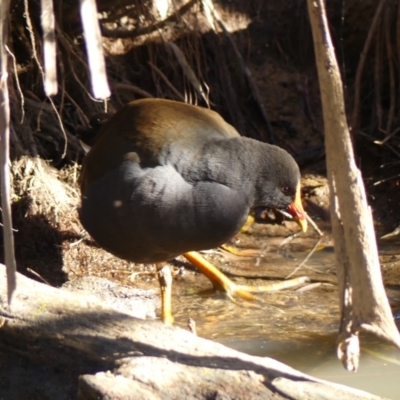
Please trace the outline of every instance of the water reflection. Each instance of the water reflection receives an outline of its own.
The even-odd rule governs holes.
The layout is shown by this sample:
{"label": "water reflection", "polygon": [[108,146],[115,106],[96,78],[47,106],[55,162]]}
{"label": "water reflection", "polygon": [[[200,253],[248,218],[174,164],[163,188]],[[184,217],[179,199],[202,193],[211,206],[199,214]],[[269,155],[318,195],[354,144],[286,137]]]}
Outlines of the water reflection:
{"label": "water reflection", "polygon": [[[400,374],[400,352],[393,347],[372,338],[363,336],[361,343],[363,347],[359,371],[355,373],[346,372],[336,357],[335,341],[338,328],[339,313],[337,289],[335,282],[335,265],[334,254],[330,246],[312,256],[302,274],[312,275],[312,279],[321,283],[310,287],[310,290],[289,290],[258,295],[256,302],[243,302],[233,303],[218,295],[200,297],[180,291],[174,298],[175,323],[185,327],[189,316],[196,321],[198,335],[221,343],[227,346],[252,355],[272,357],[310,375],[368,391],[374,394],[393,399],[400,399],[400,380],[395,378]],[[253,260],[247,260],[243,263],[248,274],[259,275],[266,272],[282,277],[293,269],[308,253],[290,251],[290,257],[286,254],[275,254],[275,258],[261,261],[256,269]],[[383,271],[390,271],[388,280],[400,282],[399,275],[393,275],[392,271],[398,263],[395,249],[385,248],[382,252]],[[391,290],[392,303],[400,300],[399,291]]]}

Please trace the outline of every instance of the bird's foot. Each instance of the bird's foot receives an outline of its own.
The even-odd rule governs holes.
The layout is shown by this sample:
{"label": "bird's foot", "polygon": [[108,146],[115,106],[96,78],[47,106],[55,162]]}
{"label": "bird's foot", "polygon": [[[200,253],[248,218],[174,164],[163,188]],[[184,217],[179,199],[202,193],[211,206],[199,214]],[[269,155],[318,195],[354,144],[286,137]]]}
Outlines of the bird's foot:
{"label": "bird's foot", "polygon": [[276,291],[293,287],[294,287],[310,281],[308,277],[301,277],[283,281],[275,282],[264,285],[250,286],[252,285],[238,285],[231,281],[231,280],[197,252],[189,252],[184,254],[185,258],[194,265],[205,275],[210,279],[215,289],[223,291],[232,301],[236,296],[248,300],[254,300],[255,298],[252,293],[258,293],[263,292]]}
{"label": "bird's foot", "polygon": [[242,290],[248,292],[255,293],[259,293],[277,291],[294,287],[301,285],[301,284],[310,282],[309,278],[305,276],[301,277],[291,279],[279,281],[270,283],[265,285],[236,285],[237,290]]}
{"label": "bird's foot", "polygon": [[215,289],[225,292],[228,297],[233,300],[235,296],[241,297],[246,300],[253,300],[256,298],[254,296],[243,288],[233,282],[213,265],[198,253],[196,252],[189,252],[184,254],[184,257],[201,271],[205,275],[210,279]]}

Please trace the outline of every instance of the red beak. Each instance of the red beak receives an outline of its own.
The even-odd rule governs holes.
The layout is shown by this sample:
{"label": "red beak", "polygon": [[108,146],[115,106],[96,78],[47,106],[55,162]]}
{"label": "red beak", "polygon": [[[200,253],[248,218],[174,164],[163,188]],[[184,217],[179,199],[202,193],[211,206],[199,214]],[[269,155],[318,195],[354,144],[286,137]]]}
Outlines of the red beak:
{"label": "red beak", "polygon": [[296,192],[295,199],[293,203],[288,206],[287,211],[293,218],[298,224],[303,232],[306,232],[307,228],[307,218],[301,202],[300,189],[300,185],[298,185]]}

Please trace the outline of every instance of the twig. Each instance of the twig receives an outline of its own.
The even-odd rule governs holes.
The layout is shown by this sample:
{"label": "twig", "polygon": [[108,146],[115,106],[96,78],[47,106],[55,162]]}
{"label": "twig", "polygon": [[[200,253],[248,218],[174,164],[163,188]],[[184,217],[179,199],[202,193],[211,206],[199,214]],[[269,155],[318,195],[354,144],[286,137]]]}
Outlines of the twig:
{"label": "twig", "polygon": [[360,93],[361,79],[368,52],[375,32],[380,18],[382,13],[383,8],[387,0],[380,0],[379,4],[376,11],[364,45],[364,47],[361,53],[360,60],[358,65],[356,74],[354,88],[355,86],[354,103],[353,110],[350,127],[353,136],[357,128],[358,122],[358,114],[360,97]]}
{"label": "twig", "polygon": [[400,234],[400,226],[398,226],[395,230],[391,232],[380,237],[380,239],[386,239],[396,236]]}
{"label": "twig", "polygon": [[399,158],[400,158],[400,154],[397,150],[387,143],[385,143],[384,146],[386,147],[392,152]]}
{"label": "twig", "polygon": [[196,328],[196,324],[194,320],[191,318],[189,318],[187,322],[187,326],[190,332],[196,336],[197,336]]}
{"label": "twig", "polygon": [[146,98],[153,98],[155,97],[146,91],[136,86],[130,84],[118,83],[114,85],[113,84],[113,88],[117,90],[121,90],[122,89],[131,91],[142,96]]}
{"label": "twig", "polygon": [[400,3],[397,3],[397,16],[396,23],[397,21],[396,28],[396,40],[397,50],[397,54],[400,54],[400,19],[399,21],[400,15]]}
{"label": "twig", "polygon": [[[28,0],[24,0],[25,20],[26,18],[27,27],[30,37],[32,48],[32,55],[36,62],[38,68],[42,76],[43,83],[46,81],[45,74],[42,66],[39,60],[36,49],[36,42],[31,19],[29,11]],[[60,115],[51,97],[48,96],[48,98],[59,122],[61,130],[64,136],[64,147],[63,152],[61,158],[64,158],[66,154],[68,141],[66,132]]]}
{"label": "twig", "polygon": [[31,273],[33,275],[37,278],[41,280],[44,283],[50,286],[51,286],[49,282],[38,273],[30,268],[27,268],[27,272]]}
{"label": "twig", "polygon": [[153,70],[162,78],[167,85],[175,94],[181,101],[185,101],[184,97],[181,94],[169,80],[161,70],[155,65],[150,61],[148,61],[148,63]]}
{"label": "twig", "polygon": [[[56,28],[57,35],[59,40],[63,45],[68,52],[75,56],[76,60],[81,62],[80,63],[82,64],[82,68],[86,69],[86,65],[85,61],[82,57],[81,55],[74,51],[74,46],[70,44],[67,38],[66,38],[61,30]],[[99,102],[99,100],[95,99],[90,93],[87,89],[85,85],[82,83],[77,74],[73,63],[69,63],[69,69],[68,69],[73,75],[77,83],[88,97],[91,100],[95,102]]]}
{"label": "twig", "polygon": [[73,98],[66,90],[63,90],[63,93],[75,107],[78,115],[80,119],[81,123],[85,124],[89,124],[89,119],[83,111],[79,105]]}
{"label": "twig", "polygon": [[398,157],[400,158],[400,153],[387,143],[387,141],[400,131],[400,127],[395,130],[389,135],[384,139],[381,141],[377,140],[373,140],[375,139],[369,135],[368,135],[363,132],[359,131],[359,135],[360,134],[364,136],[369,140],[373,142],[373,143],[381,146],[385,146],[387,148],[392,152]]}
{"label": "twig", "polygon": [[285,280],[288,279],[296,273],[300,268],[306,264],[306,263],[314,253],[318,247],[321,241],[322,241],[322,236],[316,243],[312,249],[302,262],[287,276],[286,275]]}
{"label": "twig", "polygon": [[375,92],[374,90],[376,101],[376,113],[378,120],[378,129],[382,129],[382,117],[383,113],[382,108],[381,87],[382,87],[381,81],[382,65],[382,55],[381,32],[379,29],[375,39],[375,53],[374,64],[375,62],[374,69],[374,78]]}
{"label": "twig", "polygon": [[378,141],[374,140],[374,143],[379,145],[383,145],[390,139],[394,136],[400,131],[400,127],[398,127],[381,141]]}
{"label": "twig", "polygon": [[387,7],[384,18],[384,24],[386,49],[389,67],[390,89],[390,104],[385,133],[386,135],[390,135],[393,123],[394,118],[396,95],[395,96],[396,91],[394,73],[393,58],[393,54],[390,35],[390,16],[391,8]]}
{"label": "twig", "polygon": [[60,128],[63,134],[64,138],[64,147],[63,152],[61,156],[61,160],[62,159],[65,157],[67,150],[68,141],[67,136],[61,116],[58,111],[51,97],[48,97],[49,101],[58,120]]}
{"label": "twig", "polygon": [[295,233],[285,238],[278,246],[280,248],[287,245],[289,243],[296,238],[297,234],[298,233]]}
{"label": "twig", "polygon": [[307,213],[305,214],[307,219],[307,220],[313,227],[320,236],[323,236],[323,232],[319,229],[317,225]]}
{"label": "twig", "polygon": [[7,80],[8,75],[7,64],[7,55],[5,48],[8,38],[8,32],[9,0],[2,0],[0,3],[0,165],[1,195],[2,214],[4,227],[3,230],[3,235],[5,255],[5,261],[7,273],[7,293],[8,303],[11,304],[12,295],[16,287],[16,265],[14,251],[14,241],[12,229],[12,225],[10,197],[9,145],[10,123],[10,115],[9,96]]}
{"label": "twig", "polygon": [[25,111],[24,107],[25,103],[24,95],[23,95],[17,71],[17,65],[15,55],[12,53],[7,45],[5,45],[5,48],[9,55],[11,56],[13,63],[14,76],[19,96],[20,96],[21,112],[22,116],[21,117],[20,123],[22,124],[24,120],[25,115]]}
{"label": "twig", "polygon": [[379,185],[390,180],[395,179],[399,177],[400,177],[400,174],[397,174],[397,175],[386,178],[376,182],[372,185],[376,186]]}

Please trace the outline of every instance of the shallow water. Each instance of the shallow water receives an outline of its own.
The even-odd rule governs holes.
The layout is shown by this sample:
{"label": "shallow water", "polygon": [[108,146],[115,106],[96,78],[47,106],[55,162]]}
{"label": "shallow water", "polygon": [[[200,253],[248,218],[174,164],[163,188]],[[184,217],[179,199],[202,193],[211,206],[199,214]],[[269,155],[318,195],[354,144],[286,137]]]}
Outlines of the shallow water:
{"label": "shallow water", "polygon": [[[201,296],[190,294],[178,287],[173,302],[176,325],[185,326],[189,317],[195,320],[198,335],[221,343],[227,346],[252,355],[272,357],[310,375],[364,390],[391,399],[400,399],[400,351],[393,347],[370,337],[361,336],[362,353],[359,370],[355,373],[346,372],[336,357],[335,343],[339,316],[338,298],[334,275],[335,261],[332,247],[327,246],[313,255],[300,272],[312,275],[313,284],[300,290],[293,289],[257,295],[257,300],[252,302],[245,301],[231,302],[221,295]],[[275,253],[273,257],[259,261],[248,259],[243,261],[244,269],[250,274],[261,275],[269,272],[272,276],[285,275],[303,260],[309,252],[295,252],[296,247]],[[388,282],[392,285],[400,281],[399,249],[394,246],[384,246],[381,250],[382,267]],[[389,293],[392,305],[400,304],[400,293],[395,286]]]}

